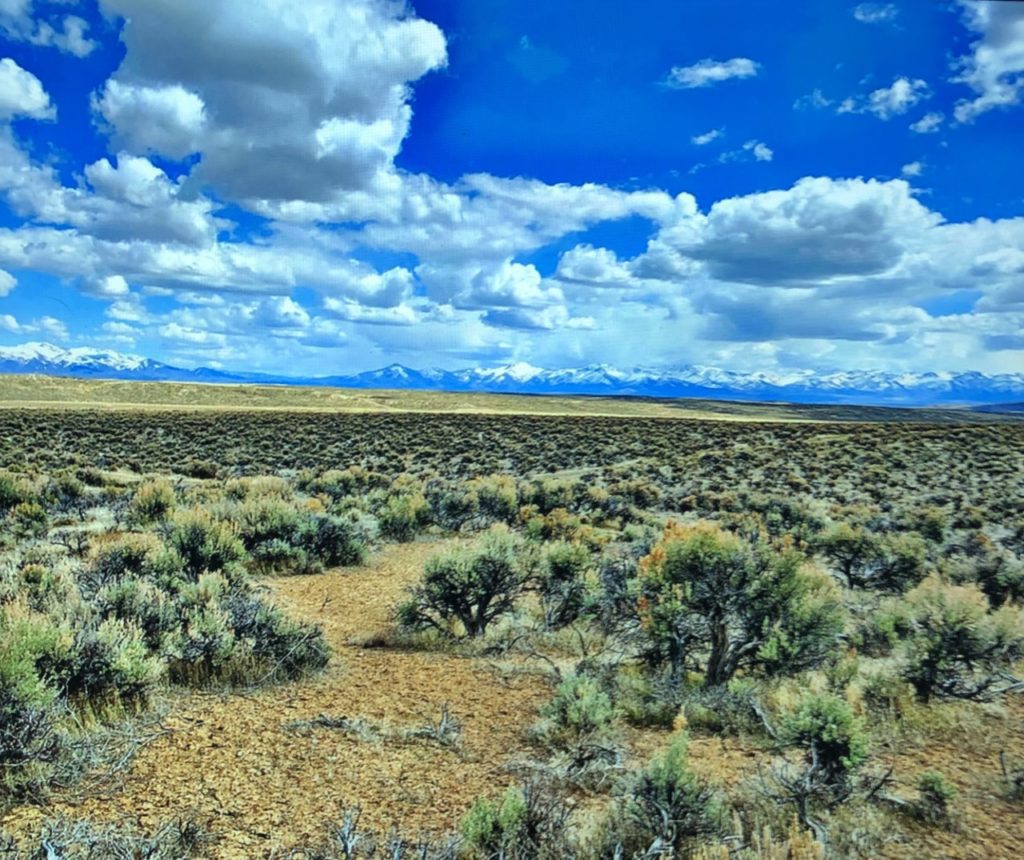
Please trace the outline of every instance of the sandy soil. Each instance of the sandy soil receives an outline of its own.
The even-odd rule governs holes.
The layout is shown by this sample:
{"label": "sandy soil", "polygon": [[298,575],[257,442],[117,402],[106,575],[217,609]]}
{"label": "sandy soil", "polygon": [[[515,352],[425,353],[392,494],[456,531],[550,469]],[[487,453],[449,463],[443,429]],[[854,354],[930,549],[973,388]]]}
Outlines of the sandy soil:
{"label": "sandy soil", "polygon": [[[387,627],[390,610],[419,576],[426,557],[441,548],[437,542],[388,546],[365,567],[313,576],[285,577],[268,582],[276,601],[295,616],[320,622],[335,654],[322,676],[249,695],[173,694],[165,722],[170,733],[142,749],[120,785],[107,796],[73,800],[57,796],[49,808],[23,807],[0,817],[0,825],[15,832],[30,833],[41,819],[60,813],[97,820],[130,822],[146,833],[172,818],[187,815],[217,835],[211,858],[261,858],[278,849],[322,842],[348,806],[361,805],[363,824],[382,831],[399,826],[406,834],[449,832],[477,797],[498,794],[515,779],[508,765],[534,755],[524,735],[551,689],[537,674],[498,674],[483,661],[440,653],[363,647],[364,641]],[[902,794],[910,798],[918,773],[941,770],[959,789],[957,829],[910,826],[909,841],[890,844],[879,856],[887,858],[957,858],[961,860],[1013,860],[1024,856],[1024,813],[1003,797],[997,755],[1005,748],[1013,761],[1024,761],[1024,696],[1017,696],[987,713],[974,712],[969,724],[951,728],[942,739],[875,750],[878,765],[894,763]],[[333,729],[289,730],[286,724],[323,715],[364,719],[399,731],[437,721],[444,702],[463,725],[460,743],[455,748],[424,741],[361,739]],[[689,747],[694,768],[719,785],[733,785],[754,775],[764,755],[733,738],[697,737]],[[631,764],[646,760],[667,742],[667,731],[628,730]]]}
{"label": "sandy soil", "polygon": [[[551,691],[540,677],[499,678],[481,662],[444,654],[363,648],[354,641],[385,627],[389,611],[421,573],[423,561],[438,545],[416,543],[386,548],[366,567],[314,576],[280,578],[270,583],[276,600],[296,616],[321,622],[335,655],[324,673],[312,680],[273,688],[254,695],[183,694],[174,704],[165,724],[172,732],[143,749],[120,789],[107,799],[89,799],[73,807],[59,801],[50,810],[24,809],[11,813],[3,824],[13,829],[28,827],[41,816],[61,812],[102,821],[133,821],[146,833],[170,818],[185,814],[203,823],[220,838],[210,855],[219,858],[259,857],[276,848],[323,840],[346,806],[361,804],[364,824],[385,830],[400,824],[405,833],[449,831],[478,796],[494,794],[514,780],[505,765],[528,753],[522,732]],[[457,749],[425,741],[361,740],[339,730],[324,729],[298,732],[284,728],[287,723],[320,715],[360,717],[400,729],[436,722],[444,702],[464,726]]]}

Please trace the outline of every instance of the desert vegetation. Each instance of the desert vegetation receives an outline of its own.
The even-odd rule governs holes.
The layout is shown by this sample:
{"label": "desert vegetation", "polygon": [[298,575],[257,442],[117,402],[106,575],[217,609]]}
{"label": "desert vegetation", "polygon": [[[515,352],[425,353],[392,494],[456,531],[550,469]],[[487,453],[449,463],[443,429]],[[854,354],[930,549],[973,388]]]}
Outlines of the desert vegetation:
{"label": "desert vegetation", "polygon": [[[1024,834],[1021,800],[1024,768],[1024,424],[786,423],[607,417],[54,410],[0,409],[0,852],[33,857],[581,858],[1012,857]],[[210,798],[191,783],[199,755],[238,769],[234,796]]]}

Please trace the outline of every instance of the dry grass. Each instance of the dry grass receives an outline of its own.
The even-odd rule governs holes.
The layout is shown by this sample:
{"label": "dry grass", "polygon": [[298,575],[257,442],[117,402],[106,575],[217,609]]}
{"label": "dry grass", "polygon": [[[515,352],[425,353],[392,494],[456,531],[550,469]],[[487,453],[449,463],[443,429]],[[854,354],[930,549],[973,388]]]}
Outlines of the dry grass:
{"label": "dry grass", "polygon": [[355,389],[313,387],[90,380],[34,375],[0,375],[0,406],[31,408],[174,409],[315,412],[435,412],[467,414],[500,414],[672,418],[786,422],[825,421],[861,422],[922,421],[937,423],[996,423],[1017,420],[1014,415],[975,413],[954,409],[912,409],[706,400],[592,396],[554,396]]}

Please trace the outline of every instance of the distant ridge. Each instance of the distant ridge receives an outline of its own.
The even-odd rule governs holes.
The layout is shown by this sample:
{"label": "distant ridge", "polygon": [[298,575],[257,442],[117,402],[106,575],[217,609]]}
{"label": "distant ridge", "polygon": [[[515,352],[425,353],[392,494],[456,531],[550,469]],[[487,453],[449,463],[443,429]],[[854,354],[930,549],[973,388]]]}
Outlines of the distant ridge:
{"label": "distant ridge", "polygon": [[27,343],[13,347],[0,347],[0,373],[49,375],[122,380],[310,385],[357,388],[381,388],[535,394],[630,396],[665,398],[691,397],[738,400],[904,406],[956,405],[983,408],[987,411],[1020,411],[1024,395],[1024,373],[988,375],[977,372],[892,373],[881,371],[773,371],[741,373],[703,366],[688,366],[664,371],[640,367],[626,370],[604,365],[589,365],[581,368],[546,370],[522,362],[496,367],[479,367],[454,371],[413,369],[396,364],[373,371],[317,377],[294,377],[254,373],[227,372],[211,368],[183,369],[138,356],[84,347],[66,349],[47,343]]}

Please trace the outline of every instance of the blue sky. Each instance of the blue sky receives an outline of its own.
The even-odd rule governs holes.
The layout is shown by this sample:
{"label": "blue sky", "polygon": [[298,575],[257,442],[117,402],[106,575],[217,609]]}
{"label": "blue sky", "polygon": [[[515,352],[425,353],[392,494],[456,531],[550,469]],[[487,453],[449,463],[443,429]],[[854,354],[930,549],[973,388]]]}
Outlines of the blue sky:
{"label": "blue sky", "polygon": [[0,346],[36,340],[130,351],[180,365],[324,374],[363,370],[396,361],[417,367],[529,362],[543,367],[705,364],[735,369],[1024,370],[1024,173],[1019,166],[1024,116],[1024,3],[964,0],[881,3],[637,0],[632,3],[487,0],[307,0],[300,6],[280,0],[0,0]]}

